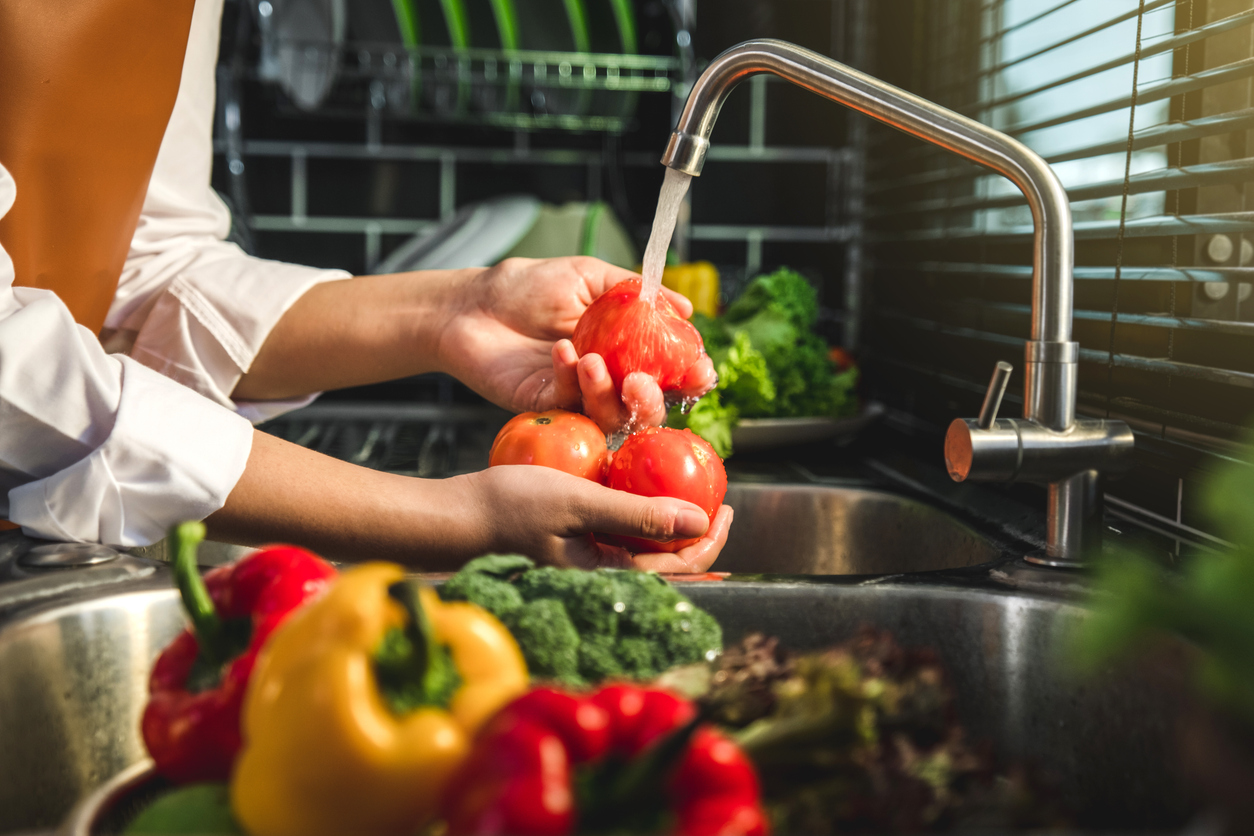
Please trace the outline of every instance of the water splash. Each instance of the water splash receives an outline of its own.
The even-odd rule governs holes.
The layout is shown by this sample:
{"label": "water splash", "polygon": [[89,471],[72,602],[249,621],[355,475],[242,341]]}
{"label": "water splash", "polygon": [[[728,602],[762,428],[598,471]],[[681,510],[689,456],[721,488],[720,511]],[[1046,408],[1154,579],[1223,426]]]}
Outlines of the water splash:
{"label": "water splash", "polygon": [[667,167],[650,236],[643,259],[641,299],[652,305],[659,290],[666,261],[666,253],[673,235],[679,209],[691,181],[691,175]]}

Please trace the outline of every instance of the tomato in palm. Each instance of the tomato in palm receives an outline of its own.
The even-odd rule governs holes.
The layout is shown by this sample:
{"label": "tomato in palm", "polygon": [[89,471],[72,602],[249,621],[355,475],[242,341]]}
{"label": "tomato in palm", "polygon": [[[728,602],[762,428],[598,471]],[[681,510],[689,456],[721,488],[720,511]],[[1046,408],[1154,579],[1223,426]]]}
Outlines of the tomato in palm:
{"label": "tomato in palm", "polygon": [[602,482],[607,455],[607,448],[604,434],[594,421],[581,414],[560,410],[550,410],[542,413],[523,413],[514,417],[501,429],[493,443],[489,456],[489,466],[526,464],[550,467],[598,482]]}
{"label": "tomato in palm", "polygon": [[[712,522],[721,505],[727,489],[727,478],[723,463],[708,442],[687,429],[652,428],[630,435],[613,457],[607,470],[606,483],[609,487],[647,497],[668,496],[692,502],[702,508]],[[675,552],[696,542],[700,538],[658,542],[636,538],[620,537],[615,540],[635,551],[652,551]]]}
{"label": "tomato in palm", "polygon": [[632,372],[643,372],[654,378],[664,393],[684,389],[686,375],[705,354],[701,335],[694,326],[678,314],[662,293],[655,296],[655,306],[640,300],[641,280],[632,279],[621,282],[608,290],[587,308],[576,325],[571,339],[578,354],[596,353],[603,357],[616,389],[621,392],[623,379]]}

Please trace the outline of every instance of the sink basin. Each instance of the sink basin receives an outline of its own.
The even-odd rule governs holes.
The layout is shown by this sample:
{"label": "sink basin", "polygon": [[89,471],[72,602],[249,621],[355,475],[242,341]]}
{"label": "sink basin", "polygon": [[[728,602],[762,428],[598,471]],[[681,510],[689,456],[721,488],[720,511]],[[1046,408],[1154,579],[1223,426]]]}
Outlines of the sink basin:
{"label": "sink basin", "polygon": [[[1112,673],[1093,681],[1077,682],[1058,664],[1059,649],[1065,630],[1085,615],[1077,605],[1010,591],[951,584],[885,580],[879,583],[717,582],[685,584],[684,591],[723,622],[729,642],[754,629],[776,634],[792,647],[816,647],[850,637],[864,623],[892,630],[905,645],[933,647],[952,676],[963,720],[975,739],[990,741],[1000,756],[1013,760],[1028,759],[1061,780],[1062,801],[1085,814],[1085,823],[1103,825],[1170,825],[1188,812],[1173,771],[1171,702],[1129,672]],[[151,660],[184,624],[176,595],[163,569],[153,578],[101,588],[99,597],[72,600],[9,620],[0,627],[0,822],[0,832],[54,827],[81,796],[144,756],[138,726]]]}
{"label": "sink basin", "polygon": [[889,574],[959,568],[987,563],[1004,555],[1001,548],[947,514],[927,504],[895,494],[866,488],[817,485],[785,485],[731,482],[724,502],[735,510],[732,532],[713,569],[724,572],[834,575],[857,574]]}
{"label": "sink basin", "polygon": [[[983,570],[947,574],[896,574],[981,565],[1008,557],[1000,545],[925,503],[862,487],[735,482],[726,495],[737,514],[732,536],[715,569],[766,576],[684,584],[684,591],[723,622],[729,642],[755,629],[779,636],[789,647],[814,648],[850,638],[863,623],[891,630],[904,645],[933,647],[953,679],[963,721],[974,738],[987,741],[1005,761],[1028,760],[1059,779],[1065,805],[1084,813],[1085,825],[1168,826],[1183,819],[1189,809],[1173,767],[1174,706],[1133,671],[1112,672],[1095,680],[1076,681],[1060,662],[1065,633],[1086,614],[1064,591],[1025,592],[994,580],[1007,577],[1005,562]],[[79,798],[145,756],[138,729],[151,661],[185,624],[166,565],[130,555],[83,568],[5,571],[31,542],[0,534],[0,833],[55,827]],[[1065,586],[1049,573],[1040,588]]]}

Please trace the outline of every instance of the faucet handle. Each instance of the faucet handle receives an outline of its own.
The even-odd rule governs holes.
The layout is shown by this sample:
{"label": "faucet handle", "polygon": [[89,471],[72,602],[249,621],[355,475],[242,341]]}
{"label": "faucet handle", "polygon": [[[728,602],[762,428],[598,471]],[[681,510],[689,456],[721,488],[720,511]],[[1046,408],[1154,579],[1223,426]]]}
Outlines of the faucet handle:
{"label": "faucet handle", "polygon": [[996,365],[983,403],[978,417],[977,426],[981,429],[988,429],[993,426],[1014,367],[1005,361],[999,361]]}

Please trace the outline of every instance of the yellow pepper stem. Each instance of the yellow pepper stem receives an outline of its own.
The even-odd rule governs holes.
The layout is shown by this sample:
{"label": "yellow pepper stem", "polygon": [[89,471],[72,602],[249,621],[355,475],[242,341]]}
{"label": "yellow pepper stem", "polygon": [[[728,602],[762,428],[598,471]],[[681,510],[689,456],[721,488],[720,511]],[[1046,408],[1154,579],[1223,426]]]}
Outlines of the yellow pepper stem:
{"label": "yellow pepper stem", "polygon": [[396,714],[403,714],[423,705],[446,707],[460,680],[447,649],[437,641],[435,631],[420,599],[421,583],[405,580],[388,586],[388,595],[404,609],[408,617],[404,629],[389,631],[376,654],[375,663],[381,689]]}

